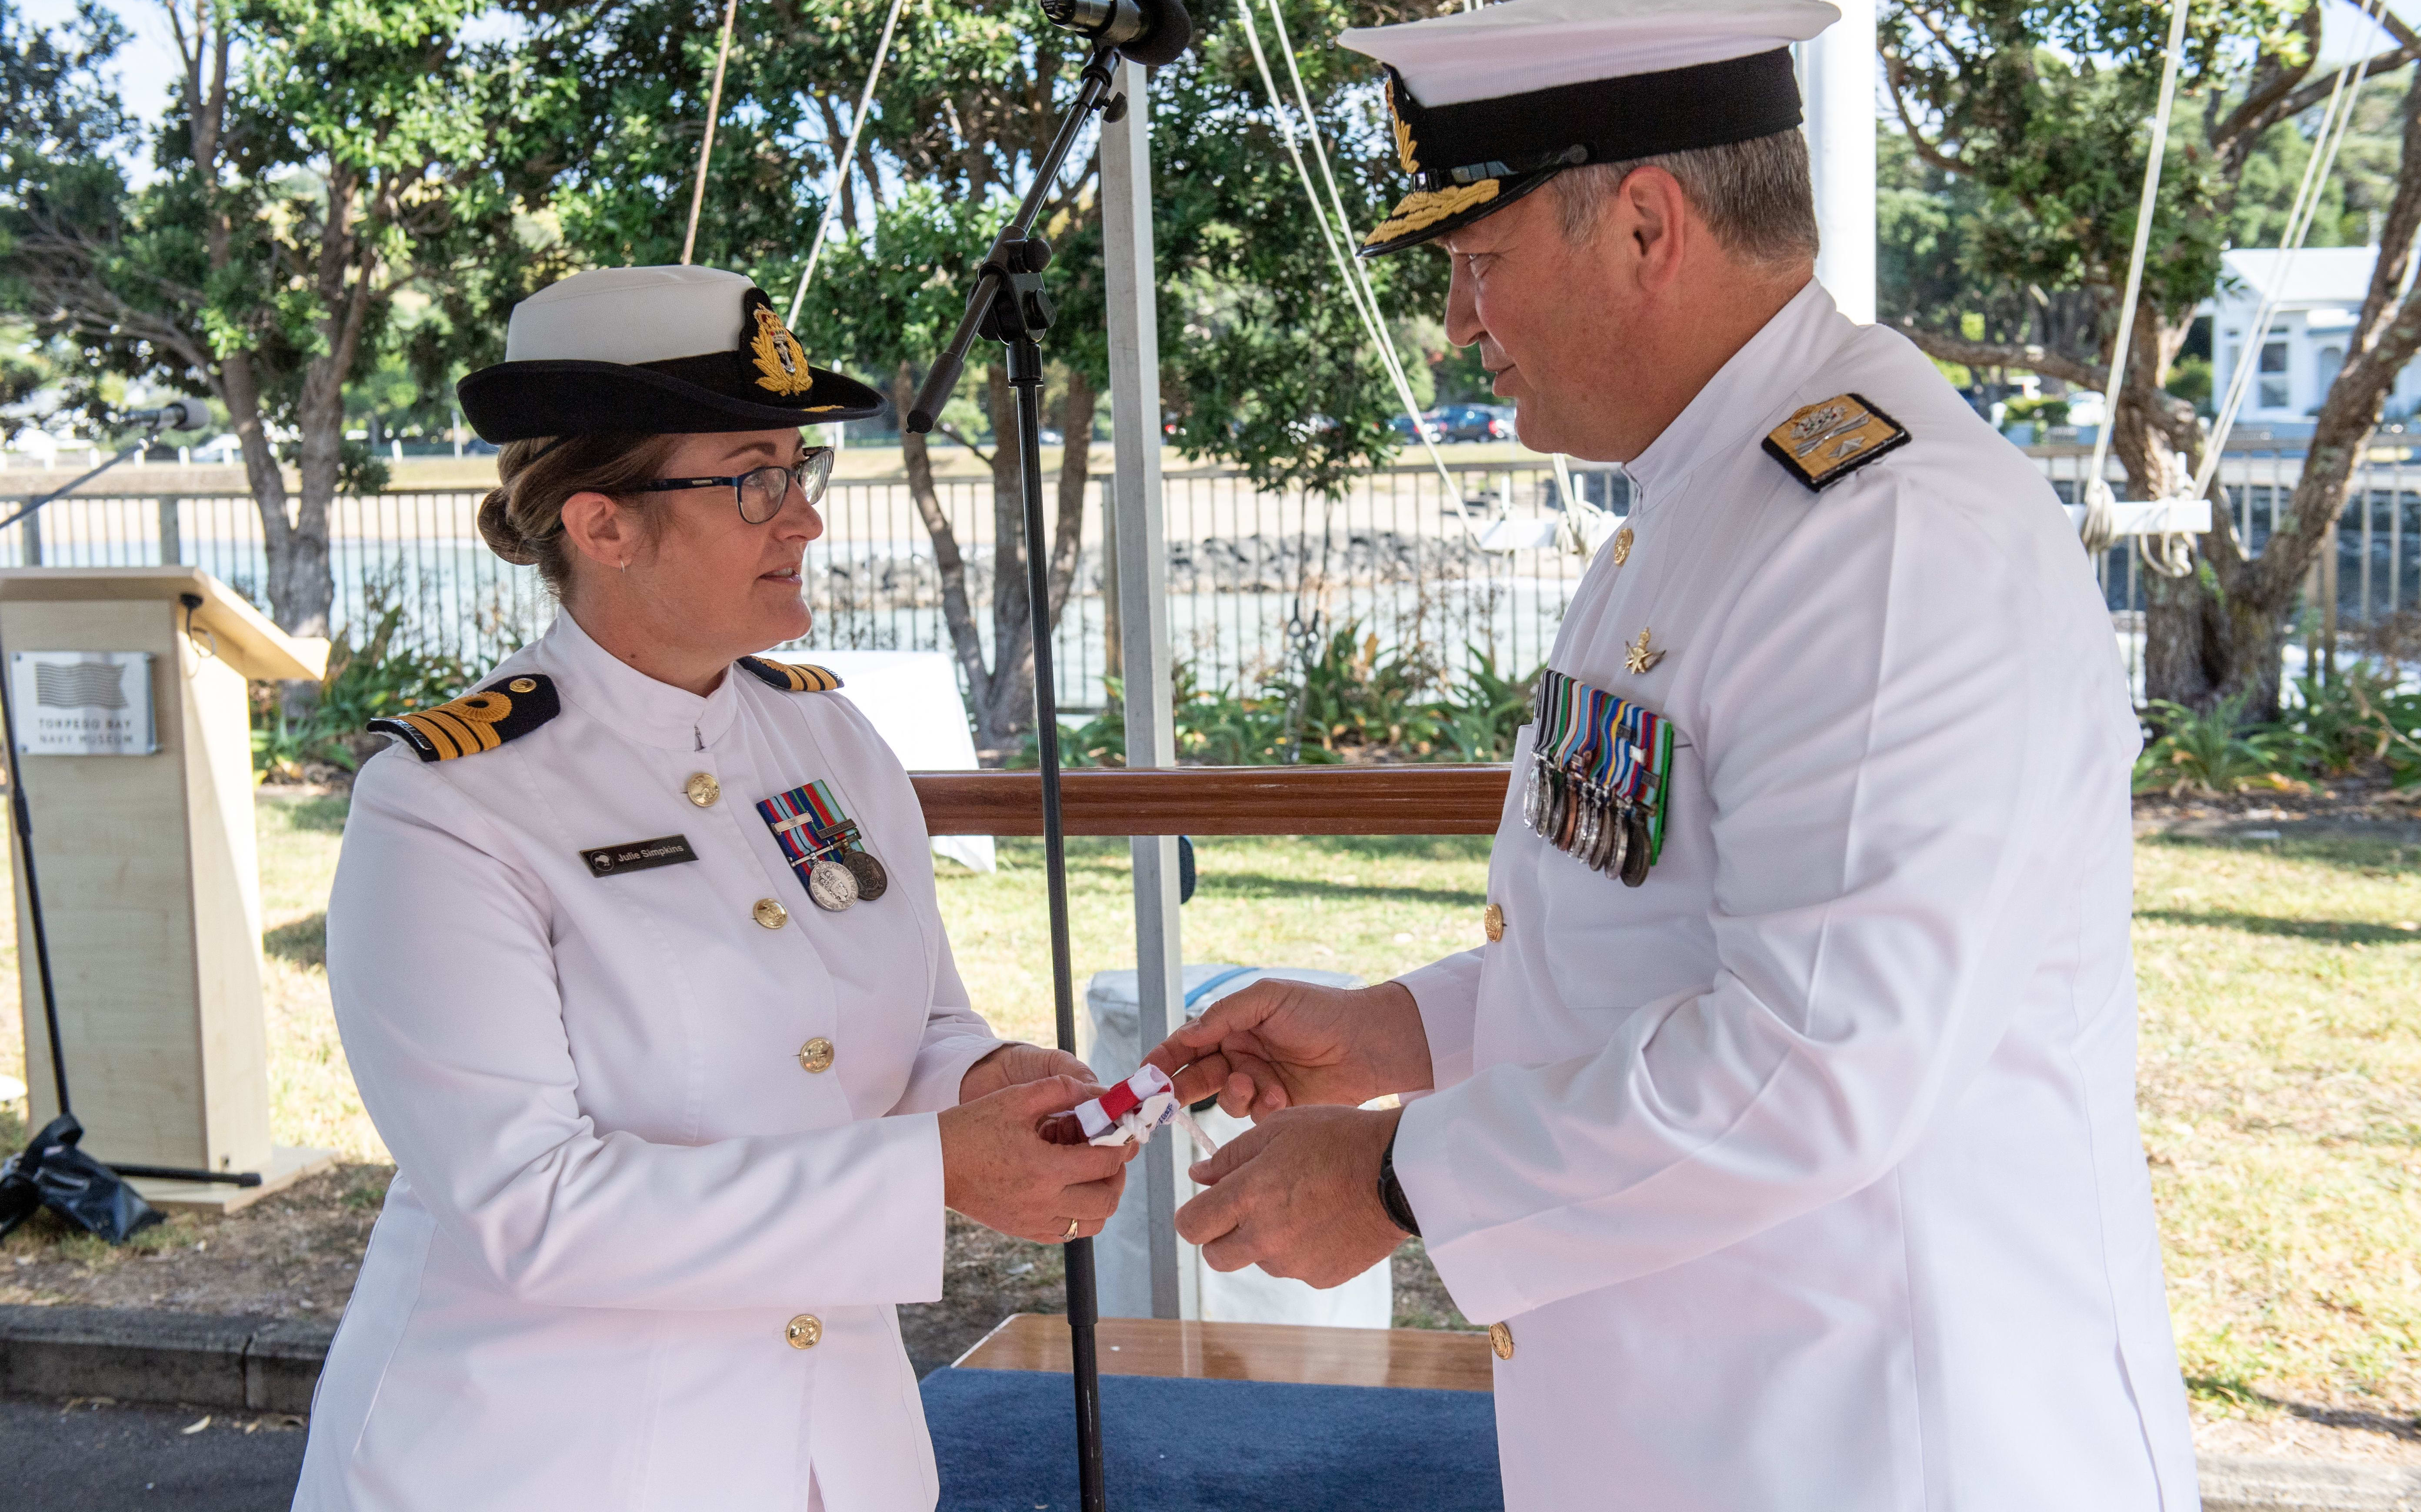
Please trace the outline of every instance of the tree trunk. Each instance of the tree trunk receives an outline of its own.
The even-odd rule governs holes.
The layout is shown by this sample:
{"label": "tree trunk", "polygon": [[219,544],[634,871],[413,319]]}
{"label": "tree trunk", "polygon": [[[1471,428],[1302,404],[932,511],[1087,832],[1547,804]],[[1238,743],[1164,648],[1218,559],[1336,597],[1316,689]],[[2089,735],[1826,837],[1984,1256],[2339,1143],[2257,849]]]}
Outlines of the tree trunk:
{"label": "tree trunk", "polygon": [[[1034,664],[1023,547],[1023,496],[1015,396],[1002,366],[994,363],[987,371],[987,396],[997,440],[990,460],[993,491],[992,655],[988,665],[972,606],[965,554],[940,504],[926,437],[902,429],[901,445],[911,493],[935,551],[945,628],[965,683],[979,753],[1007,754],[1032,721]],[[1053,547],[1049,578],[1052,625],[1056,625],[1070,593],[1081,551],[1083,511],[1089,462],[1088,446],[1080,445],[1063,462],[1057,499],[1057,538]],[[1060,414],[1064,434],[1089,437],[1098,398],[1089,380],[1078,374],[1062,396]],[[902,415],[913,404],[916,388],[914,370],[903,361],[895,372],[891,397]]]}
{"label": "tree trunk", "polygon": [[1071,366],[1062,392],[1057,422],[1063,438],[1062,462],[1058,476],[1056,522],[1049,571],[1050,620],[1054,628],[1060,623],[1081,559],[1085,501],[1089,476],[1089,447],[1098,397],[1088,374]]}
{"label": "tree trunk", "polygon": [[992,363],[987,368],[988,397],[995,439],[992,461],[994,525],[992,672],[976,707],[977,746],[1007,752],[1031,722],[1034,688],[1034,661],[1025,566],[1019,431],[1015,394],[1008,382],[1004,363]]}
{"label": "tree trunk", "polygon": [[[968,594],[966,563],[953,528],[940,506],[926,436],[902,428],[901,436],[903,462],[915,506],[934,547],[945,624],[955,656],[970,689],[982,686],[987,677],[980,640]],[[892,396],[897,412],[904,416],[914,405],[917,384],[911,366],[903,359],[895,374]]]}

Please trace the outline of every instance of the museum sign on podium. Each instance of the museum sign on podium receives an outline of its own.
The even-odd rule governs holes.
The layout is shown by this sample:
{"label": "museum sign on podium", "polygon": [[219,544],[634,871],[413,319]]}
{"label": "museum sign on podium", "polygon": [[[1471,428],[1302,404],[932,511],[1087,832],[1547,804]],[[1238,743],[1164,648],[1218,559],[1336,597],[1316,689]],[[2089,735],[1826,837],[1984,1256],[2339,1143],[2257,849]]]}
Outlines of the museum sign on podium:
{"label": "museum sign on podium", "polygon": [[[189,566],[0,569],[0,645],[6,645],[18,759],[31,818],[70,1093],[90,1151],[105,1162],[260,1175],[259,1186],[139,1179],[134,1184],[156,1207],[224,1209],[249,1202],[334,1161],[329,1152],[274,1147],[271,1137],[248,682],[321,677],[328,643],[289,636],[218,580]],[[20,905],[17,921],[32,1125],[39,1128],[57,1111],[28,915]],[[25,897],[23,860],[11,844],[15,897]]]}

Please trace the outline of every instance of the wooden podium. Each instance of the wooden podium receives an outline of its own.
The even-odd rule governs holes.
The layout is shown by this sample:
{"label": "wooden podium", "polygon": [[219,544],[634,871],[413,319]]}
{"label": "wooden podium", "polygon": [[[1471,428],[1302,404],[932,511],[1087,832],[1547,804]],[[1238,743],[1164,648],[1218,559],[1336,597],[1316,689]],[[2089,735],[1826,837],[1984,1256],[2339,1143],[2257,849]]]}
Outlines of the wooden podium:
{"label": "wooden podium", "polygon": [[[12,729],[31,818],[70,1089],[88,1150],[103,1161],[260,1175],[259,1186],[135,1179],[136,1190],[159,1208],[229,1211],[335,1161],[332,1152],[273,1146],[270,1126],[248,680],[321,678],[328,643],[289,637],[219,581],[193,567],[0,569],[0,644],[19,730]],[[11,830],[31,1120],[37,1128],[57,1113],[23,875]],[[45,754],[100,745],[109,754]]]}

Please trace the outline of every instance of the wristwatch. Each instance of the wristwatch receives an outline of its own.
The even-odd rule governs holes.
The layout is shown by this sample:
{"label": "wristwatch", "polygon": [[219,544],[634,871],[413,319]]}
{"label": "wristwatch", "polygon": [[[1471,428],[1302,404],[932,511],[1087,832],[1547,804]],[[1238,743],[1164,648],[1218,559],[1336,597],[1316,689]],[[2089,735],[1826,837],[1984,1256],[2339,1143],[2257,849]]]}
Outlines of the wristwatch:
{"label": "wristwatch", "polygon": [[1401,1186],[1394,1167],[1395,1135],[1393,1131],[1382,1158],[1377,1186],[1379,1198],[1390,1221],[1412,1237],[1420,1238],[1421,1230]]}

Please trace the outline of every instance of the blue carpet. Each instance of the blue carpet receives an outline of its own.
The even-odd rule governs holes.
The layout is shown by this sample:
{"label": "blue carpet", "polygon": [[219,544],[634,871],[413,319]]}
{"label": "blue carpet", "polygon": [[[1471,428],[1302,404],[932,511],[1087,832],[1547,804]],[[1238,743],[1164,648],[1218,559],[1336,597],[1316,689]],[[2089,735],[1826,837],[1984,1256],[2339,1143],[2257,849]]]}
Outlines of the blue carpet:
{"label": "blue carpet", "polygon": [[[1101,1380],[1106,1492],[1115,1512],[1500,1512],[1502,1508],[1492,1395],[1487,1393],[1108,1376]],[[1070,1378],[1047,1372],[944,1368],[928,1375],[920,1388],[941,1474],[940,1512],[1072,1512],[1078,1504]]]}

